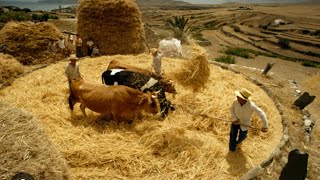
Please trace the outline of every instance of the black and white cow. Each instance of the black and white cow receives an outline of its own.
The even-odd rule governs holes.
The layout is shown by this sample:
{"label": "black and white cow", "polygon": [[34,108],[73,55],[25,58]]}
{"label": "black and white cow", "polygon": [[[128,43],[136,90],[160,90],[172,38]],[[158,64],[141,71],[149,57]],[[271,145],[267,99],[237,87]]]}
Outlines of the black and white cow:
{"label": "black and white cow", "polygon": [[166,89],[159,80],[157,80],[147,75],[135,72],[127,71],[123,69],[107,69],[102,75],[102,83],[103,83],[107,85],[124,85],[132,88],[137,89],[143,92],[148,91],[146,90],[153,91],[158,91],[158,97],[160,105],[161,113],[163,117],[168,115],[168,113],[169,109],[174,110],[174,107],[169,100],[166,99],[165,91]]}

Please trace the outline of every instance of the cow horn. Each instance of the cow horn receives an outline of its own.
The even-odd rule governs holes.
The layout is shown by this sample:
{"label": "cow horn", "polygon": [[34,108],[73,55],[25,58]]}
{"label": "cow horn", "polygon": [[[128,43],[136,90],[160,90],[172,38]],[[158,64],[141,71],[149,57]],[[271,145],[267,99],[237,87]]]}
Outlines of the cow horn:
{"label": "cow horn", "polygon": [[151,95],[152,98],[156,98],[158,96],[154,95]]}
{"label": "cow horn", "polygon": [[159,91],[154,92],[157,94],[161,93],[160,92],[160,89]]}

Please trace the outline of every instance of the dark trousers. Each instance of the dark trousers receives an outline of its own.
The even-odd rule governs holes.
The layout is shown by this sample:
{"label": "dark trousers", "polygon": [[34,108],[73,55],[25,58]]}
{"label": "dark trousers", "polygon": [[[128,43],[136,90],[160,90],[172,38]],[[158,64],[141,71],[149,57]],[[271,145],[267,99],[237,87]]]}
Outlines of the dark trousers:
{"label": "dark trousers", "polygon": [[232,124],[230,129],[230,133],[229,150],[231,151],[235,151],[236,149],[236,145],[241,143],[244,139],[246,139],[248,131],[242,131],[240,127],[240,125],[236,125]]}
{"label": "dark trousers", "polygon": [[91,56],[93,51],[93,47],[88,47],[88,56]]}
{"label": "dark trousers", "polygon": [[76,56],[79,58],[83,56],[82,53],[82,47],[81,46],[77,46],[76,49]]}

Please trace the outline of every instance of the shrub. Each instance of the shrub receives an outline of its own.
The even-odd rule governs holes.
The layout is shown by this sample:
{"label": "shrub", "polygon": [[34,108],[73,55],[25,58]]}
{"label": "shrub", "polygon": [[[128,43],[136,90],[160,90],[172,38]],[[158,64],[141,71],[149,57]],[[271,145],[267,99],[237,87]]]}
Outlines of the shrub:
{"label": "shrub", "polygon": [[224,51],[226,53],[224,54],[239,56],[239,57],[248,58],[246,59],[250,58],[250,54],[249,53],[246,49],[238,48],[229,48]]}
{"label": "shrub", "polygon": [[317,36],[319,36],[320,34],[320,30],[316,30],[316,31],[312,33],[312,35]]}
{"label": "shrub", "polygon": [[290,43],[288,39],[284,38],[280,38],[278,42],[278,44],[279,44],[281,48],[285,49],[289,49],[290,47]]}
{"label": "shrub", "polygon": [[313,62],[308,61],[304,61],[302,64],[303,66],[312,67],[317,67],[317,64]]}
{"label": "shrub", "polygon": [[310,34],[310,30],[304,29],[303,31],[302,29],[302,34]]}
{"label": "shrub", "polygon": [[49,14],[47,13],[43,14],[39,14],[41,15],[36,14],[32,14],[32,20],[37,21],[44,22],[42,21],[47,21],[49,18]]}
{"label": "shrub", "polygon": [[238,26],[234,25],[230,25],[230,27],[234,29],[235,32],[240,32],[240,28]]}
{"label": "shrub", "polygon": [[50,17],[48,18],[53,19],[59,19],[59,17],[55,15],[50,15]]}
{"label": "shrub", "polygon": [[4,22],[5,23],[9,21],[26,21],[31,19],[30,14],[29,16],[26,12],[22,11],[10,11],[8,12],[7,12],[0,14],[0,22]]}
{"label": "shrub", "polygon": [[235,64],[236,62],[235,58],[232,56],[228,55],[225,55],[215,58],[215,61],[229,64]]}
{"label": "shrub", "polygon": [[268,25],[259,25],[258,27],[263,29],[266,30],[268,29]]}

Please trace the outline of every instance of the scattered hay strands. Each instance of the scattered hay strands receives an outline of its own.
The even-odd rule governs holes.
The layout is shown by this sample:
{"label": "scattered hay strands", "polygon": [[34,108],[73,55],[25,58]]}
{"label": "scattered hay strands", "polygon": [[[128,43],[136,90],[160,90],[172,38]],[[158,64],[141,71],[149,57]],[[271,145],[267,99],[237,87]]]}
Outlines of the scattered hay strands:
{"label": "scattered hay strands", "polygon": [[199,91],[202,88],[204,88],[209,78],[210,74],[210,70],[208,61],[208,57],[204,48],[200,46],[195,44],[195,42],[192,42],[192,58],[188,59],[175,74],[175,77],[181,85],[185,87],[190,88],[195,92]]}
{"label": "scattered hay strands", "polygon": [[[255,85],[249,82],[240,74],[236,74],[212,65],[209,72],[210,76],[206,84],[206,88],[200,89],[196,94],[177,83],[178,94],[175,99],[170,99],[178,107],[163,121],[158,121],[157,117],[145,115],[140,121],[135,121],[131,124],[118,124],[107,120],[97,114],[87,110],[88,118],[84,118],[78,105],[75,107],[74,114],[70,114],[67,103],[68,87],[67,81],[63,74],[66,62],[62,62],[39,70],[32,73],[15,81],[14,85],[3,90],[2,99],[34,114],[42,123],[54,143],[66,159],[70,168],[71,179],[203,179],[234,179],[243,174],[252,167],[260,163],[270,155],[274,148],[280,141],[282,129],[281,118],[274,104],[264,91]],[[188,107],[197,112],[205,113],[212,116],[230,119],[229,109],[234,98],[234,90],[245,87],[254,92],[252,98],[266,113],[269,119],[270,129],[269,133],[251,130],[247,139],[239,150],[234,153],[228,153],[229,123],[199,117],[185,111],[182,107]],[[149,68],[152,60],[150,55],[142,54],[137,56],[121,55],[80,59],[80,70],[86,80],[95,81],[101,84],[101,75],[111,60],[115,59],[128,64],[144,68]],[[163,67],[169,77],[176,81],[173,73],[181,69],[183,60],[179,59],[163,58]],[[261,127],[261,122],[255,116],[253,125]]]}

